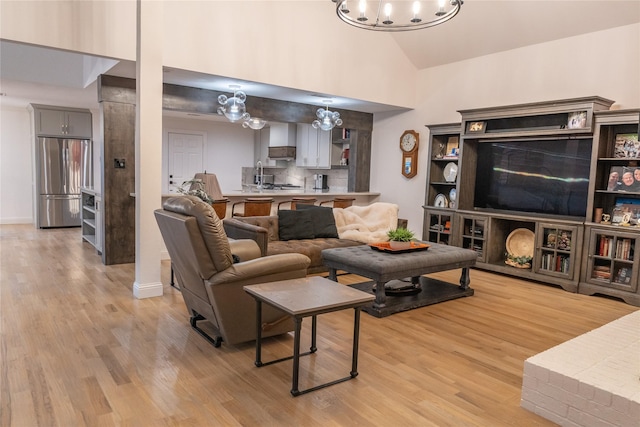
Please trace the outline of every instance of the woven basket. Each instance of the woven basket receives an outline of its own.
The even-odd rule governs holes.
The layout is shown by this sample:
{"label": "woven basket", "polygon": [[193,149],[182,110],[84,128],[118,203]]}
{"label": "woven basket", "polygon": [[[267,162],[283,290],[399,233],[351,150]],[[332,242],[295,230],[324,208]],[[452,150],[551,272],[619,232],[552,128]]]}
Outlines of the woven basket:
{"label": "woven basket", "polygon": [[512,231],[508,236],[506,240],[506,249],[509,254],[514,257],[522,257],[524,256],[533,257],[535,236],[531,230],[524,228],[519,228]]}

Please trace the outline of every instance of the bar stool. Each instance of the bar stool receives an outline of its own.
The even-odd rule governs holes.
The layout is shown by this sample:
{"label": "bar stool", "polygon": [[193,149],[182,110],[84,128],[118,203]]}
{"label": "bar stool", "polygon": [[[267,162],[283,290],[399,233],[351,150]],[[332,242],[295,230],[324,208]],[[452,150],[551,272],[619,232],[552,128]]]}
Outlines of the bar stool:
{"label": "bar stool", "polygon": [[321,206],[328,203],[333,203],[333,208],[345,208],[351,206],[355,200],[355,198],[341,197],[337,197],[333,199],[321,202],[320,205]]}
{"label": "bar stool", "polygon": [[305,204],[314,205],[317,200],[316,198],[310,197],[294,197],[290,200],[283,201],[278,204],[278,210],[280,210],[282,204],[289,203],[291,204],[290,207],[291,210],[296,210],[296,205],[299,204]]}
{"label": "bar stool", "polygon": [[[245,217],[254,216],[271,216],[271,206],[274,199],[272,198],[247,198],[242,201],[233,203],[232,208],[232,217],[235,216]],[[240,204],[244,204],[244,208],[243,212],[235,212],[235,207]]]}
{"label": "bar stool", "polygon": [[225,199],[221,200],[215,200],[212,202],[212,206],[217,215],[221,220],[225,218],[226,216],[227,207],[228,199]]}
{"label": "bar stool", "polygon": [[213,200],[212,205],[219,219],[224,219],[226,215],[227,205],[229,199],[224,197],[220,188],[216,174],[200,173],[196,173],[189,189],[190,191],[200,189],[204,190]]}

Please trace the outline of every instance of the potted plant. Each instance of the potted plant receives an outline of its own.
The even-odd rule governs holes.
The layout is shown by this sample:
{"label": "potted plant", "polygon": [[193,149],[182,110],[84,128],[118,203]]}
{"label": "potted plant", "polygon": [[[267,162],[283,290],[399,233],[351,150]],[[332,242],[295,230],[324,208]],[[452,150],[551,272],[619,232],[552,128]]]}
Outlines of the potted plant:
{"label": "potted plant", "polygon": [[396,228],[398,229],[388,231],[387,234],[389,241],[391,249],[409,249],[411,246],[411,241],[414,237],[414,233],[406,228]]}
{"label": "potted plant", "polygon": [[530,256],[517,256],[507,253],[506,254],[505,264],[516,268],[525,269],[530,269],[531,265],[532,257]]}
{"label": "potted plant", "polygon": [[213,199],[207,194],[204,188],[204,182],[199,179],[191,179],[193,180],[184,181],[178,189],[179,193],[187,195],[192,195],[197,197],[209,204],[213,204]]}

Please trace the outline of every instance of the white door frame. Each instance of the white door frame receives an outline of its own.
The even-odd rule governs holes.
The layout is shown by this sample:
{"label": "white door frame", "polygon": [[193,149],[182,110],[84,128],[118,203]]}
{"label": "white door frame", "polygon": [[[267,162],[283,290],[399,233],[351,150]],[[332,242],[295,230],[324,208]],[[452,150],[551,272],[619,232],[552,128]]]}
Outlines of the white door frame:
{"label": "white door frame", "polygon": [[202,149],[201,153],[203,170],[199,172],[204,172],[206,154],[207,150],[206,137],[207,133],[189,130],[171,129],[167,129],[165,135],[166,144],[163,150],[165,160],[164,164],[162,192],[165,194],[170,194],[169,178],[170,172],[170,153],[171,135],[176,134],[196,136],[200,137],[202,141]]}

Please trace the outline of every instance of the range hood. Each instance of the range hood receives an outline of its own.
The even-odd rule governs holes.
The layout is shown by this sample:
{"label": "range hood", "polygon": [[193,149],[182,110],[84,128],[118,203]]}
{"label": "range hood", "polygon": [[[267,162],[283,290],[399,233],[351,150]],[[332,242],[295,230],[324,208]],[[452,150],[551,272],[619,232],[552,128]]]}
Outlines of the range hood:
{"label": "range hood", "polygon": [[289,160],[294,160],[296,156],[296,146],[268,146],[268,156],[270,159]]}
{"label": "range hood", "polygon": [[269,131],[270,131],[269,138],[268,157],[271,159],[288,160],[294,160],[296,155],[296,124],[286,123],[271,123]]}

